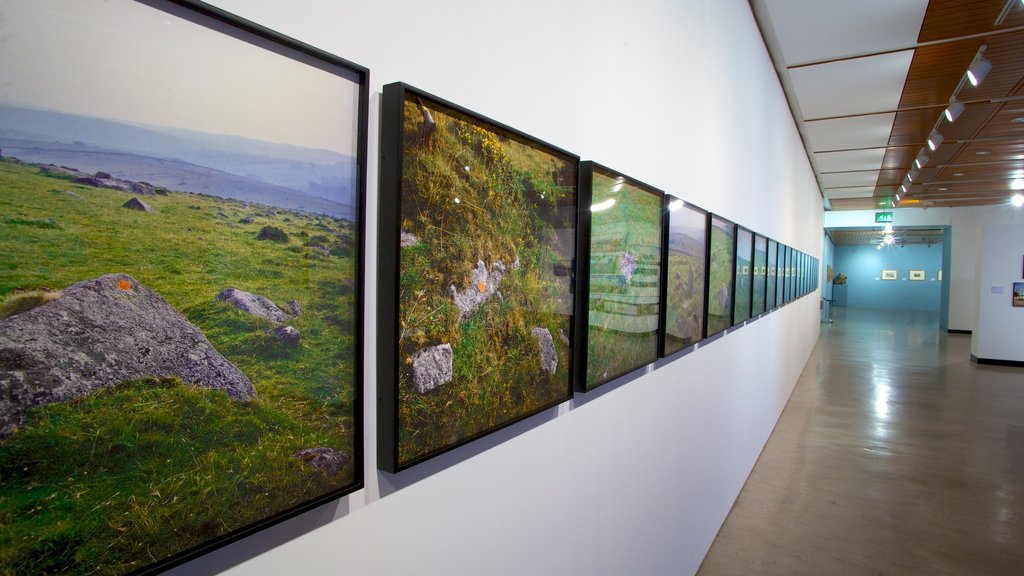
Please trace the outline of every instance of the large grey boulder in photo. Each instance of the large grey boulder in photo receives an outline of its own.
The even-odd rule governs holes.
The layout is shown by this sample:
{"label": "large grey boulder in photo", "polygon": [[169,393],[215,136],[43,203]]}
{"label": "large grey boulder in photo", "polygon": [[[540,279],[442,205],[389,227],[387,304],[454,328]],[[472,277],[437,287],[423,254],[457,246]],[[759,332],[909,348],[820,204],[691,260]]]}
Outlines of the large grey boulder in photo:
{"label": "large grey boulder in photo", "polygon": [[0,437],[10,434],[21,423],[30,408],[51,403],[71,401],[122,382],[147,376],[180,378],[188,384],[226,392],[230,398],[240,401],[252,400],[256,395],[253,385],[242,372],[215,349],[202,332],[158,294],[126,274],[110,274],[75,284],[63,290],[63,297],[0,321]]}

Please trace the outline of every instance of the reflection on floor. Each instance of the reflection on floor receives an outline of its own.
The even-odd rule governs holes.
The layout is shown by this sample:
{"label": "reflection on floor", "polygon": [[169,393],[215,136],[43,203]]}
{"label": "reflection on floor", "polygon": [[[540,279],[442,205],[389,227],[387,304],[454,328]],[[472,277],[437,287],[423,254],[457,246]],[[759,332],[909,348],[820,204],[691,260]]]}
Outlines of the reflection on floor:
{"label": "reflection on floor", "polygon": [[775,429],[697,575],[701,576],[736,575],[1013,575],[1024,574],[1024,369],[973,365],[970,361],[970,336],[940,334],[936,313],[835,308],[833,325],[822,324],[821,337]]}

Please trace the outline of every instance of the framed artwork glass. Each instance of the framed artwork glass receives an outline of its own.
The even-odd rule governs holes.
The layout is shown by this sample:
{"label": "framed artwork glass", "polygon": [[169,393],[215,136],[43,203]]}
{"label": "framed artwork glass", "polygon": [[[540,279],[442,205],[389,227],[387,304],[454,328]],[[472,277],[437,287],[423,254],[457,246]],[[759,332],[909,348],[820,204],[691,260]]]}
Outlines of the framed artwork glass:
{"label": "framed artwork glass", "polygon": [[778,256],[778,248],[779,246],[777,242],[769,239],[767,245],[767,263],[766,292],[766,309],[770,310],[777,307],[777,303],[776,299],[778,279],[777,278]]}
{"label": "framed artwork glass", "polygon": [[378,467],[394,473],[565,401],[572,396],[571,380],[578,157],[404,83],[387,84],[382,92],[381,205],[393,207],[380,213],[378,324]]}
{"label": "framed artwork glass", "polygon": [[881,272],[881,280],[894,281],[898,279],[898,271],[893,269],[883,269]]}
{"label": "framed artwork glass", "polygon": [[711,336],[724,331],[732,325],[733,303],[733,278],[735,271],[735,247],[736,225],[732,222],[714,214],[710,214],[707,296],[707,317],[705,323],[705,335]]}
{"label": "framed artwork glass", "polygon": [[753,273],[753,291],[751,307],[751,315],[755,317],[758,316],[766,311],[766,288],[767,266],[767,238],[759,234],[756,234],[754,240]]}
{"label": "framed artwork glass", "polygon": [[781,307],[785,302],[786,264],[787,248],[784,244],[777,243],[777,254],[775,308]]}
{"label": "framed artwork glass", "polygon": [[664,226],[663,255],[664,268],[663,283],[665,288],[662,329],[663,341],[660,355],[667,356],[691,346],[702,339],[706,297],[704,288],[707,274],[708,220],[707,212],[670,195],[665,195],[665,213],[667,222]]}
{"label": "framed artwork glass", "polygon": [[1024,282],[1013,282],[1012,307],[1024,307]]}
{"label": "framed artwork glass", "polygon": [[8,216],[0,228],[5,267],[0,286],[3,309],[0,333],[0,524],[1,564],[12,573],[111,574],[156,572],[362,487],[362,284],[368,88],[366,69],[200,2],[176,1],[83,0],[72,2],[27,2],[4,5],[4,86],[0,100],[0,212]]}
{"label": "framed artwork glass", "polygon": [[736,239],[736,259],[735,267],[733,324],[740,324],[751,317],[751,307],[753,272],[752,268],[753,256],[753,232],[741,226],[737,226]]}
{"label": "framed artwork glass", "polygon": [[926,275],[924,270],[910,270],[909,272],[908,279],[911,281],[922,281],[926,280]]}
{"label": "framed artwork glass", "polygon": [[585,392],[656,360],[659,352],[659,321],[661,296],[663,192],[594,162],[583,162],[580,166],[580,235],[579,254],[587,254],[578,271],[581,282],[576,311],[576,390]]}

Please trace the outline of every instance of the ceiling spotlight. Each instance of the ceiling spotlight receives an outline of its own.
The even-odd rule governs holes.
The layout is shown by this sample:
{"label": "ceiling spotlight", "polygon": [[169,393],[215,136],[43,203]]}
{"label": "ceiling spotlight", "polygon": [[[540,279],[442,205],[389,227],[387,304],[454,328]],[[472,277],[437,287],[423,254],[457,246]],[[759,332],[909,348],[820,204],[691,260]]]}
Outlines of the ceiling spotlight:
{"label": "ceiling spotlight", "polygon": [[895,243],[895,238],[893,234],[891,233],[887,233],[883,238],[883,242],[887,245],[891,245]]}
{"label": "ceiling spotlight", "polygon": [[1014,207],[1018,207],[1024,206],[1024,195],[1018,193],[1011,197],[1011,203]]}
{"label": "ceiling spotlight", "polygon": [[992,63],[982,56],[978,56],[971,64],[967,72],[967,77],[973,87],[977,87],[985,78],[992,68]]}
{"label": "ceiling spotlight", "polygon": [[964,104],[954,97],[950,101],[950,102],[944,113],[947,121],[951,123],[956,121],[964,109]]}
{"label": "ceiling spotlight", "polygon": [[1016,178],[1011,180],[1010,187],[1012,190],[1024,190],[1024,179],[1020,178]]}
{"label": "ceiling spotlight", "polygon": [[[900,188],[904,193],[906,193],[910,190],[908,190],[908,185],[905,183],[901,185]],[[899,195],[897,193],[897,199]]]}
{"label": "ceiling spotlight", "polygon": [[[899,194],[898,193],[895,195],[896,201],[897,203],[901,201],[901,198]],[[904,192],[906,192],[905,189]]]}
{"label": "ceiling spotlight", "polygon": [[932,133],[927,142],[928,148],[933,151],[937,150],[937,149],[941,144],[944,140],[944,137],[937,131]]}
{"label": "ceiling spotlight", "polygon": [[923,150],[918,156],[914,163],[915,166],[919,169],[923,168],[927,164],[929,157],[925,154]]}

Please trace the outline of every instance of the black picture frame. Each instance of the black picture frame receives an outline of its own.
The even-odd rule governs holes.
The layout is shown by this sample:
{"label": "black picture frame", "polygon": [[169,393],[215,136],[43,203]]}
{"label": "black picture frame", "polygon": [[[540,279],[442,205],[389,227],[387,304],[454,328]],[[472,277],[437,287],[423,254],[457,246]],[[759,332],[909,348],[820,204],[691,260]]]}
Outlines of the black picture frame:
{"label": "black picture frame", "polygon": [[654,362],[659,356],[663,294],[664,192],[596,162],[584,160],[579,167],[579,201],[577,230],[587,246],[580,245],[578,260],[574,365],[576,392],[587,392],[628,373]]}
{"label": "black picture frame", "polygon": [[753,261],[754,231],[737,224],[735,239],[735,270],[733,291],[734,305],[732,324],[737,325],[742,323],[751,318],[751,309],[753,290]]}
{"label": "black picture frame", "polygon": [[755,318],[760,316],[766,312],[767,282],[768,242],[767,238],[760,234],[755,233],[753,247],[753,257],[752,261],[753,273],[751,308],[751,316]]}
{"label": "black picture frame", "polygon": [[778,282],[777,274],[778,262],[778,242],[769,238],[768,240],[767,253],[766,297],[766,310],[771,311],[778,307],[776,298]]}
{"label": "black picture frame", "polygon": [[574,308],[579,157],[571,153],[400,81],[383,86],[380,197],[382,207],[379,224],[378,377],[378,468],[394,474],[564,402],[572,397]]}
{"label": "black picture frame", "polygon": [[709,338],[725,331],[732,326],[734,277],[735,273],[735,247],[736,223],[714,213],[709,213],[708,268],[708,277],[705,282],[706,290],[705,320],[704,324],[705,338]]}
{"label": "black picture frame", "polygon": [[[705,286],[708,264],[709,216],[707,211],[666,193],[665,202],[662,247],[663,277],[661,303],[662,317],[658,323],[661,328],[659,349],[660,357],[669,356],[697,343],[703,338],[707,301]],[[695,305],[693,298],[699,299]]]}
{"label": "black picture frame", "polygon": [[776,290],[776,298],[774,307],[779,308],[785,304],[786,265],[787,246],[778,241],[777,246]]}
{"label": "black picture frame", "polygon": [[[139,368],[153,372],[102,385],[86,395],[37,406],[5,437],[3,457],[19,454],[21,440],[46,434],[39,411],[61,408],[65,436],[50,445],[62,448],[65,470],[55,482],[37,478],[47,467],[35,464],[47,454],[34,453],[32,470],[10,475],[17,462],[0,462],[0,500],[25,480],[47,514],[63,514],[45,539],[34,535],[23,557],[9,547],[4,567],[16,572],[157,574],[363,487],[363,289],[369,72],[366,68],[205,3],[193,0],[124,0],[61,15],[83,31],[85,45],[105,28],[118,35],[117,51],[102,60],[97,52],[34,54],[42,71],[45,57],[102,85],[108,69],[117,73],[100,102],[90,91],[57,91],[51,77],[6,79],[8,90],[20,81],[41,83],[71,102],[65,110],[43,102],[20,114],[37,128],[34,138],[75,143],[68,148],[36,147],[36,155],[56,154],[52,160],[22,158],[19,169],[46,165],[35,178],[50,178],[71,202],[60,215],[65,235],[113,226],[103,253],[77,258],[81,270],[40,259],[40,264],[63,278],[92,266],[105,268],[100,278],[76,280],[53,305],[89,290],[119,290],[120,301],[159,300],[190,325],[205,343],[221,360],[221,374],[239,372],[255,391],[244,396],[232,387],[217,388],[194,366],[180,367],[199,351],[166,353],[178,364]],[[268,70],[295,73],[269,83],[307,78],[331,106],[319,108],[319,99],[298,99],[295,83],[279,94],[268,89]],[[245,288],[270,295],[266,317],[233,303]],[[137,224],[136,255],[108,263],[102,259],[123,249],[118,236],[129,234],[128,219]],[[121,403],[125,407],[88,431],[89,442],[76,449],[75,431]],[[207,57],[233,70],[231,87],[196,61]],[[165,338],[153,347],[137,338],[140,357],[158,357],[174,338]],[[73,220],[76,211],[111,203],[106,216]],[[212,101],[226,94],[248,105],[228,112]],[[305,274],[301,285],[278,266],[281,257]],[[266,128],[271,117],[304,119],[276,131]],[[49,7],[37,14],[39,28],[50,28],[54,14]],[[325,238],[316,248],[302,241],[313,227]],[[268,165],[289,165],[298,172],[270,174]],[[345,166],[343,175],[320,181],[332,166]],[[3,526],[13,543],[22,529],[13,523]],[[88,477],[90,490],[81,490],[71,475]],[[77,513],[78,506],[109,489],[108,494]],[[131,67],[147,58],[161,62],[145,69]],[[147,510],[148,528],[131,511]],[[290,178],[310,186],[301,190],[283,182]],[[119,375],[124,362],[102,369]],[[4,145],[4,156],[16,156],[15,148]],[[38,485],[53,485],[56,489],[40,494]],[[142,310],[142,323],[157,312]],[[36,34],[30,19],[18,21]],[[80,45],[61,37],[59,46]],[[133,34],[120,34],[130,21]],[[188,51],[167,48],[188,43]],[[247,254],[269,259],[249,262]],[[170,233],[188,234],[185,242]]]}

